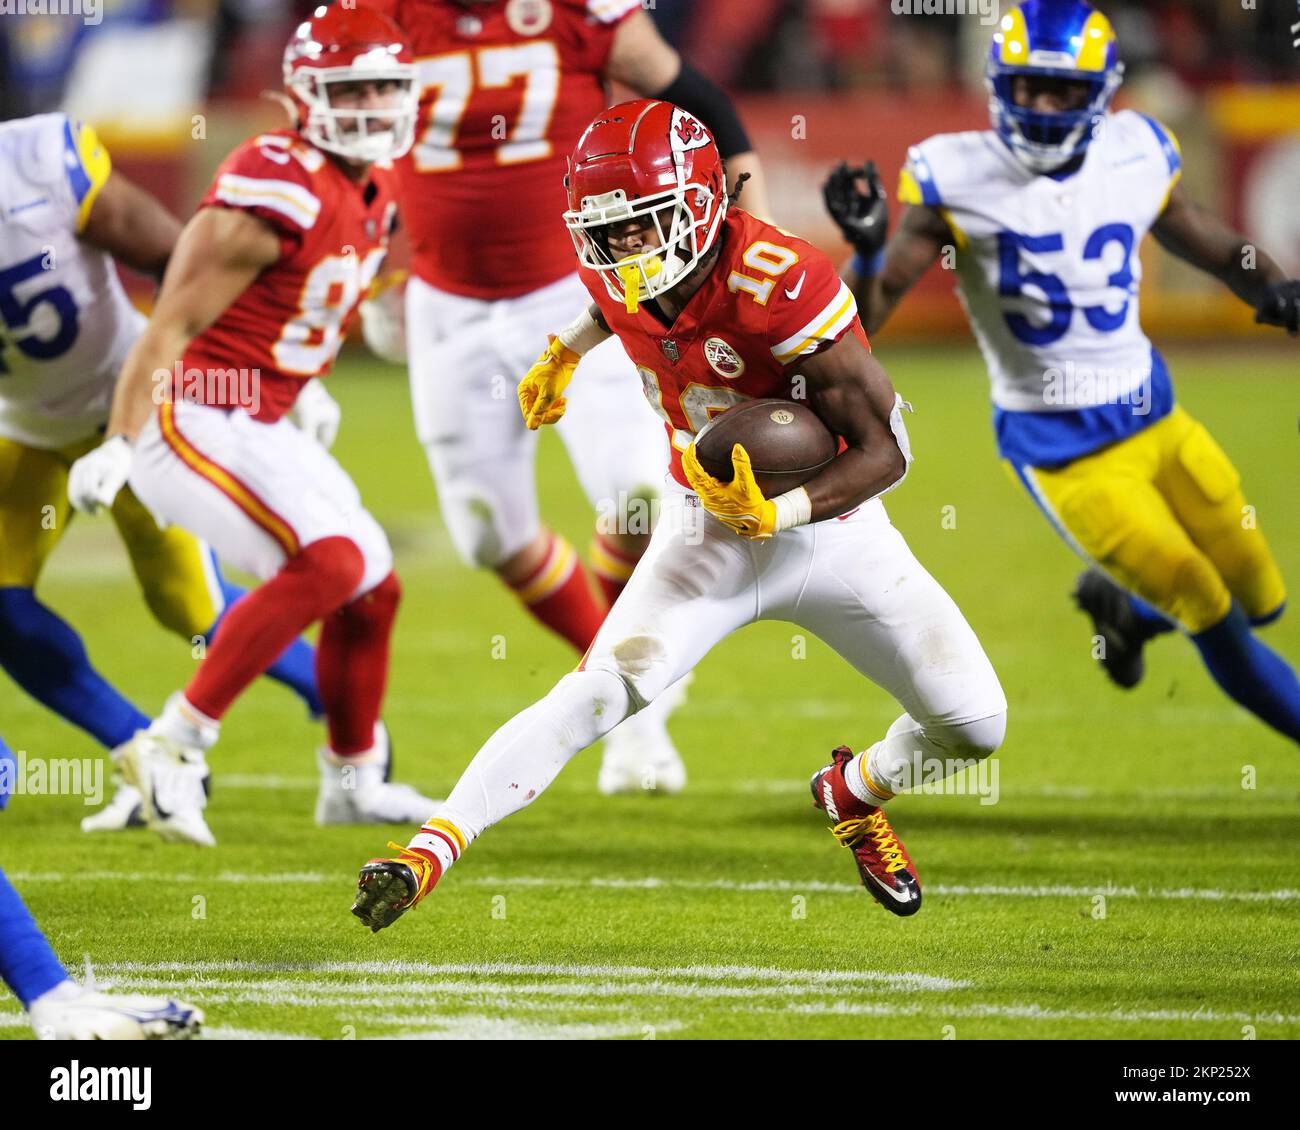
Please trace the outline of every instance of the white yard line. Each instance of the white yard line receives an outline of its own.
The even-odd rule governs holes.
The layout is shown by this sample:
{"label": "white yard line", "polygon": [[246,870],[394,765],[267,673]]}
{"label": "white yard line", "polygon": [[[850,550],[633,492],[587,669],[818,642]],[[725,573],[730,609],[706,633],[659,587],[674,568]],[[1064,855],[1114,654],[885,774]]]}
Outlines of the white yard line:
{"label": "white yard line", "polygon": [[[122,989],[149,993],[180,992],[198,996],[204,1005],[216,1001],[276,1005],[291,1003],[359,1009],[392,1008],[394,1004],[417,996],[422,1000],[496,997],[555,998],[589,1000],[645,997],[696,1000],[736,1000],[834,996],[838,993],[823,985],[781,984],[755,986],[705,984],[687,981],[607,981],[505,982],[485,980],[407,982],[389,985],[368,984],[357,988],[342,983],[300,982],[289,980],[247,984],[214,981],[184,982],[126,978],[113,982]],[[913,987],[896,985],[883,988],[885,992],[914,991]]]}
{"label": "white yard line", "polygon": [[[1004,799],[1126,800],[1135,801],[1164,800],[1184,800],[1221,802],[1228,798],[1253,799],[1292,800],[1297,797],[1297,789],[1281,787],[1241,789],[1239,776],[1230,775],[1229,782],[1219,787],[1173,786],[1149,787],[1136,786],[1129,789],[1103,789],[1087,785],[1037,785],[1021,786],[1003,783],[999,787],[999,796]],[[691,790],[707,791],[711,795],[729,792],[752,795],[797,795],[809,797],[809,780],[805,779],[749,779],[718,787],[692,784]],[[975,790],[971,788],[963,799],[978,797]],[[899,800],[905,803],[906,793]]]}
{"label": "white yard line", "polygon": [[[971,987],[971,982],[911,972],[793,969],[746,965],[649,967],[645,966],[493,962],[477,963],[453,963],[334,961],[307,963],[265,963],[234,961],[209,961],[201,962],[121,962],[96,965],[97,971],[107,977],[174,973],[203,976],[210,985],[223,984],[214,974],[239,973],[258,975],[304,973],[324,975],[436,978],[452,976],[577,978],[660,983],[667,981],[726,982],[744,979],[782,986],[834,989],[881,986],[896,991],[949,991]],[[342,983],[304,982],[278,977],[273,986],[305,984],[334,992],[348,987]],[[409,981],[383,991],[403,992],[411,985]],[[439,979],[420,983],[435,988],[449,983]],[[488,991],[481,982],[473,982],[476,991]],[[225,984],[236,985],[241,982],[229,980]]]}
{"label": "white yard line", "polygon": [[[1242,790],[1238,779],[1234,777],[1229,786],[1215,787],[1180,786],[1140,787],[1124,790],[1098,788],[1090,785],[1001,785],[999,791],[1003,799],[1111,800],[1176,800],[1220,802],[1240,795],[1240,799],[1290,800],[1297,797],[1297,789],[1276,787]],[[691,790],[704,795],[717,796],[733,793],[739,795],[808,795],[808,778],[786,779],[750,779],[733,782],[694,783]],[[253,791],[314,790],[320,785],[316,778],[254,773],[218,773],[214,774],[214,787]],[[967,797],[978,799],[977,791],[969,789]],[[565,792],[582,791],[561,786]]]}
{"label": "white yard line", "polygon": [[812,1003],[794,1003],[775,1012],[792,1012],[811,1015],[934,1016],[977,1018],[1002,1018],[1032,1020],[1070,1020],[1084,1022],[1191,1022],[1261,1024],[1265,1023],[1295,1025],[1300,1023],[1300,1015],[1272,1013],[1218,1012],[1212,1009],[1184,1010],[1140,1010],[1118,1009],[1102,1012],[1055,1009],[1033,1004],[1004,1005],[987,1003],[960,1005],[896,1005],[887,1003],[839,1001],[826,1004]]}
{"label": "white yard line", "polygon": [[[825,893],[862,895],[861,884],[812,880],[762,880],[754,881],[665,879],[654,877],[598,877],[571,879],[543,877],[469,875],[455,880],[459,885],[480,888],[540,888],[638,890],[690,890],[747,893],[782,892],[796,894]],[[1046,884],[1042,885],[972,884],[928,884],[924,891],[933,896],[1011,898],[1090,898],[1099,895],[1116,898],[1220,902],[1300,902],[1300,889],[1285,888],[1268,891],[1249,891],[1186,887],[1174,888],[1141,888],[1134,886]],[[315,872],[266,872],[244,873],[220,872],[210,876],[185,873],[99,871],[59,872],[17,872],[7,873],[13,882],[34,884],[78,881],[163,883],[200,885],[213,883],[245,885],[318,884],[352,885],[348,874]]]}

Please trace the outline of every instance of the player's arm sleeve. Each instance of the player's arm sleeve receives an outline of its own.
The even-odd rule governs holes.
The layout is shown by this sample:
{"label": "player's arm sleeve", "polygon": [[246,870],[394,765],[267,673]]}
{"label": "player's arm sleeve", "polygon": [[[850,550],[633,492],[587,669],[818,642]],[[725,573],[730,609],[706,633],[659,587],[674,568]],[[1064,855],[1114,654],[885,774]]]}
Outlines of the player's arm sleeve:
{"label": "player's arm sleeve", "polygon": [[62,164],[66,186],[76,210],[75,231],[79,234],[84,230],[95,200],[111,174],[111,162],[108,152],[90,125],[62,118]]}
{"label": "player's arm sleeve", "polygon": [[318,221],[322,203],[312,190],[311,179],[297,157],[291,153],[286,138],[271,134],[240,148],[220,168],[200,207],[225,207],[249,212],[270,225],[281,240],[282,254],[289,255]]}
{"label": "player's arm sleeve", "polygon": [[811,252],[777,280],[770,299],[771,308],[768,320],[768,340],[774,359],[784,366],[795,364],[802,358],[822,351],[851,332],[856,332],[865,341],[858,317],[857,305],[851,290],[836,273],[829,259],[817,252]]}
{"label": "player's arm sleeve", "polygon": [[679,106],[700,119],[711,131],[720,154],[724,160],[753,150],[753,146],[730,96],[710,79],[683,60],[679,73],[670,85],[657,93],[655,97]]}

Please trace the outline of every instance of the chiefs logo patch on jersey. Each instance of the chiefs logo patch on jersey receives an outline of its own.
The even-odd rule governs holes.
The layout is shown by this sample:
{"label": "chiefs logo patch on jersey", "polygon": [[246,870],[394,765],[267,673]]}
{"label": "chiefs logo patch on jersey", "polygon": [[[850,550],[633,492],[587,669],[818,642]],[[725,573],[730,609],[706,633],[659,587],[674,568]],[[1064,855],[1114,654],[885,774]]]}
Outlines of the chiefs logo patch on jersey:
{"label": "chiefs logo patch on jersey", "polygon": [[705,147],[710,143],[710,136],[701,122],[696,118],[680,108],[675,108],[670,128],[670,141],[672,149],[677,152],[684,152]]}
{"label": "chiefs logo patch on jersey", "polygon": [[550,0],[510,0],[506,8],[505,17],[510,28],[519,36],[537,36],[551,25],[553,14]]}
{"label": "chiefs logo patch on jersey", "polygon": [[712,369],[720,376],[728,380],[738,379],[745,371],[744,361],[736,351],[721,338],[711,337],[706,340],[703,347],[706,360]]}

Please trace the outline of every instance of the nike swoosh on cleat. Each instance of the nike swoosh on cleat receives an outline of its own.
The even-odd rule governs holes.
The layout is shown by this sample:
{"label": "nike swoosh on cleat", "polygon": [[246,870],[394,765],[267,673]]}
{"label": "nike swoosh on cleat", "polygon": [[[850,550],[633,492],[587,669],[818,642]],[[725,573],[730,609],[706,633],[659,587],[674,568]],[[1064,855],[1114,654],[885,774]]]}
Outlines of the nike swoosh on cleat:
{"label": "nike swoosh on cleat", "polygon": [[839,822],[839,814],[833,800],[833,792],[831,782],[823,778],[823,801],[825,810],[830,818],[834,821]]}
{"label": "nike swoosh on cleat", "polygon": [[894,901],[901,904],[905,904],[913,901],[910,897],[909,892],[905,891],[901,895],[893,888],[883,883],[875,877],[873,873],[866,871],[867,877],[870,878],[877,887],[889,894]]}
{"label": "nike swoosh on cleat", "polygon": [[806,270],[800,277],[798,282],[793,289],[786,289],[785,294],[788,299],[793,300],[797,299],[800,293],[806,277]]}

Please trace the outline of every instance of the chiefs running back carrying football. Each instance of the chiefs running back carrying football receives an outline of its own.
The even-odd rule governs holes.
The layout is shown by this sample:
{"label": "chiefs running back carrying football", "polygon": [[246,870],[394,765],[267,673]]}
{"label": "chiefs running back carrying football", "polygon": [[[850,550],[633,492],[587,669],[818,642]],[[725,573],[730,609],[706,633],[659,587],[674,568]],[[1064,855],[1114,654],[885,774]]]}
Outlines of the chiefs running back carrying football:
{"label": "chiefs running back carrying football", "polygon": [[[596,587],[572,545],[542,523],[534,480],[537,437],[523,426],[510,392],[536,356],[537,342],[587,302],[562,224],[565,160],[592,117],[607,104],[611,81],[687,106],[715,131],[734,176],[748,174],[746,204],[765,213],[760,167],[729,98],[663,40],[640,0],[366,0],[404,28],[416,58],[422,97],[417,139],[398,164],[401,220],[413,250],[403,312],[415,423],[436,483],[442,516],[462,561],[495,571],[533,617],[584,653],[649,541],[650,516],[661,491],[663,472],[656,418],[634,394],[637,375],[617,341],[593,350],[582,362],[586,395],[558,429],[584,492],[598,515],[590,555]],[[682,691],[677,687],[607,739],[598,784],[601,792],[678,791],[686,772],[663,723]],[[367,329],[373,331],[388,307],[398,323],[398,287],[362,307]],[[400,343],[401,333],[380,331],[377,335]]]}
{"label": "chiefs running back carrying football", "polygon": [[[662,416],[669,440],[673,490],[651,544],[580,667],[488,739],[446,801],[397,858],[373,860],[362,869],[354,913],[377,931],[420,900],[478,834],[539,796],[571,758],[692,669],[717,642],[744,625],[763,619],[786,620],[814,633],[899,702],[904,711],[882,737],[858,753],[842,746],[812,780],[814,800],[833,820],[835,837],[852,850],[864,886],[890,912],[909,916],[921,906],[917,871],[881,807],[897,792],[968,766],[996,750],[1005,734],[1006,699],[980,643],[951,598],[918,562],[887,516],[879,497],[903,480],[910,456],[899,396],[870,351],[850,292],[827,257],[805,241],[729,205],[718,148],[704,125],[683,108],[643,99],[616,106],[596,117],[571,158],[567,220],[594,304],[555,337],[518,389],[529,424],[554,424],[566,410],[566,389],[583,354],[615,334],[640,370],[646,393]],[[723,483],[701,470],[693,438],[713,414],[748,398],[803,399],[839,438],[842,451],[807,484],[770,500],[760,494],[744,447],[733,448],[734,481]],[[571,387],[575,405],[585,393],[579,375]]]}
{"label": "chiefs running back carrying football", "polygon": [[407,786],[386,783],[390,745],[379,716],[387,678],[390,636],[400,594],[385,533],[362,505],[354,483],[325,447],[286,420],[286,414],[332,366],[350,318],[384,258],[396,210],[389,162],[412,144],[416,115],[415,71],[399,28],[375,12],[330,6],[299,26],[284,53],[284,82],[297,114],[296,128],[255,136],[229,155],[176,245],[152,318],[124,362],[103,444],[73,464],[68,484],[72,505],[89,512],[109,506],[125,482],[160,521],[189,529],[263,583],[232,609],[192,680],[122,752],[123,774],[143,793],[146,821],[168,841],[214,843],[205,819],[205,751],[216,742],[221,718],[247,686],[309,625],[321,620],[316,672],[328,726],[328,745],[318,752],[321,778],[315,817],[320,824],[409,821],[427,813],[432,803]]}

